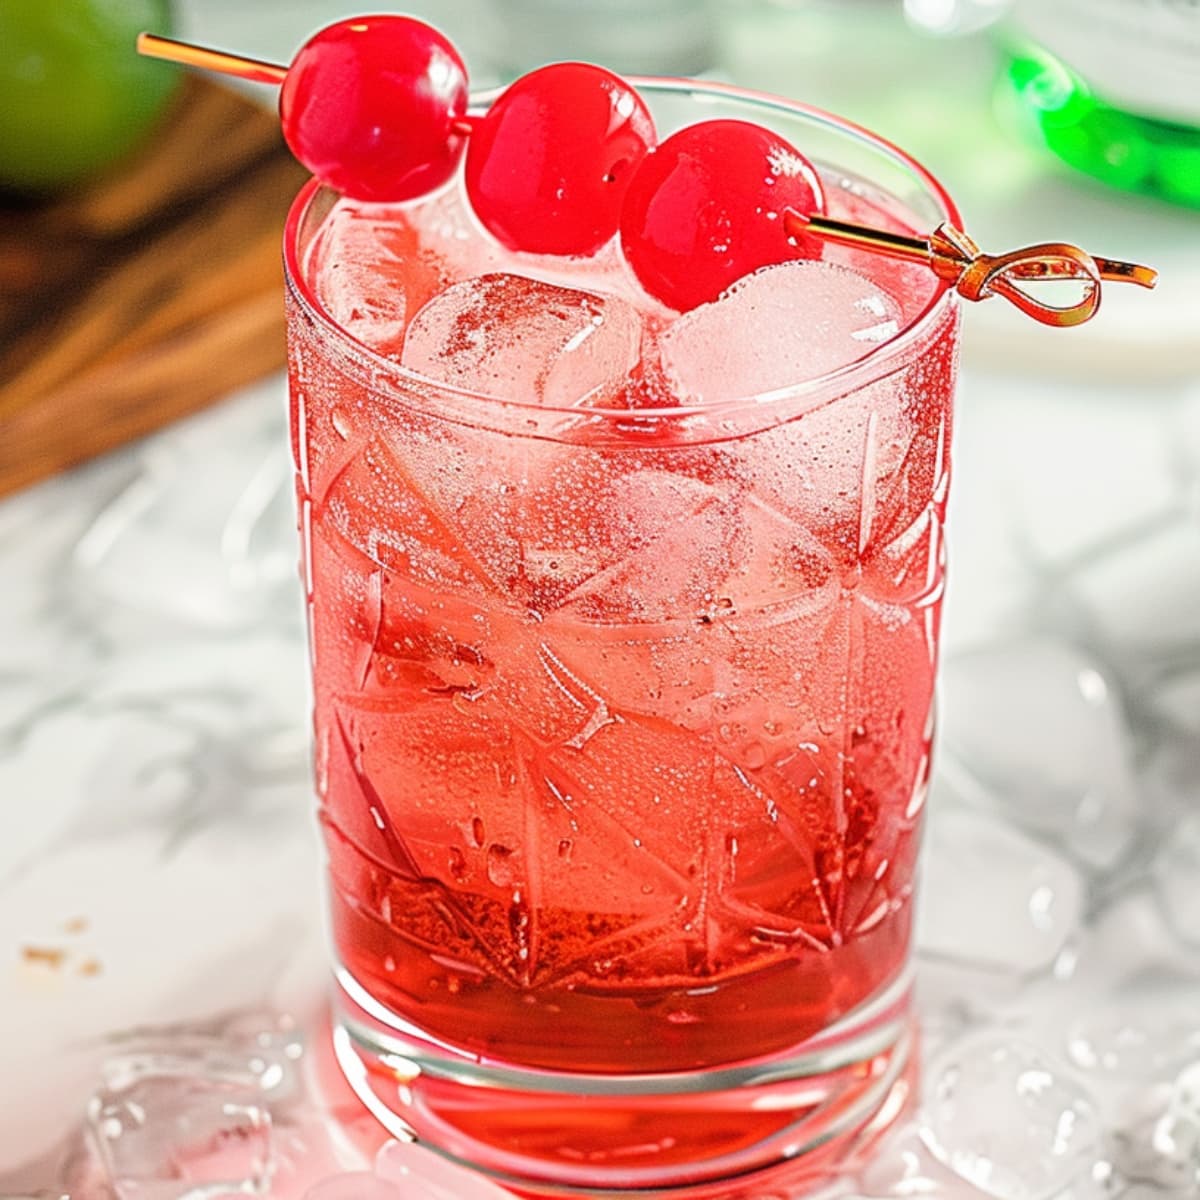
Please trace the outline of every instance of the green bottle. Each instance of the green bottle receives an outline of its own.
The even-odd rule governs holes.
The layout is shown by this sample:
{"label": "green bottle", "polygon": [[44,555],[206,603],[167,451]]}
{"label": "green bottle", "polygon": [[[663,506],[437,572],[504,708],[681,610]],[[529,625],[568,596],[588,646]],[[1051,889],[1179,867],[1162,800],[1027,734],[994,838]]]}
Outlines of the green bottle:
{"label": "green bottle", "polygon": [[1007,60],[1000,87],[1022,126],[1068,164],[1115,187],[1158,195],[1182,204],[1200,207],[1200,0],[1015,0],[999,29]]}

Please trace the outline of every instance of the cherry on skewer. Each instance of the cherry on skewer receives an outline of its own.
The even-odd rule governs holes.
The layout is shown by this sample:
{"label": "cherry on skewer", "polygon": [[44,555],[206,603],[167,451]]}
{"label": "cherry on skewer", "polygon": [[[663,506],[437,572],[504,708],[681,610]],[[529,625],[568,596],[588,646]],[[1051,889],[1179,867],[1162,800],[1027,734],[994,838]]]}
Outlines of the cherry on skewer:
{"label": "cherry on skewer", "polygon": [[559,255],[590,255],[616,234],[626,192],[635,171],[657,140],[653,117],[635,89],[616,74],[591,64],[567,62],[544,66],[517,79],[495,101],[473,130],[466,154],[465,185],[475,213],[490,232],[509,249]]}
{"label": "cherry on skewer", "polygon": [[409,17],[386,15],[340,21],[316,33],[300,49],[288,67],[198,47],[150,34],[139,35],[138,52],[280,87],[280,117],[284,139],[299,161],[320,179],[350,198],[367,201],[402,201],[430,192],[451,178],[465,149],[464,135],[473,127],[466,117],[468,90],[466,69],[453,45],[432,27]]}
{"label": "cherry on skewer", "polygon": [[[680,130],[654,151],[654,126],[634,87],[602,68],[570,63],[544,68],[516,81],[481,119],[467,116],[467,71],[452,44],[434,29],[412,18],[384,15],[339,21],[311,37],[288,67],[147,34],[138,38],[139,53],[281,87],[280,110],[284,138],[298,159],[324,182],[352,199],[383,202],[415,199],[450,180],[467,146],[466,187],[478,219],[510,249],[557,254],[590,255],[619,230],[626,259],[648,293],[682,311],[715,298],[731,284],[761,267],[797,257],[819,257],[825,240],[923,263],[972,301],[999,294],[1038,321],[1057,326],[1083,323],[1097,311],[1102,279],[1153,288],[1157,274],[1149,267],[1089,255],[1068,243],[1045,243],[1000,255],[986,255],[962,232],[945,223],[927,237],[909,237],[826,218],[820,179],[806,158],[769,130],[741,121],[709,121]],[[1079,300],[1056,307],[1027,294],[1025,282],[1068,278],[1083,284]]]}
{"label": "cherry on skewer", "polygon": [[734,282],[761,267],[798,258],[821,258],[820,240],[785,229],[783,217],[789,209],[820,216],[825,208],[822,184],[812,164],[784,139],[760,126],[738,120],[721,119],[702,122],[676,131],[642,161],[630,182],[619,226],[624,255],[645,290],[682,312],[715,299]]}
{"label": "cherry on skewer", "polygon": [[141,53],[281,87],[280,114],[284,138],[299,160],[320,179],[355,200],[400,202],[431,192],[453,175],[470,133],[465,182],[474,212],[487,229],[508,248],[535,253],[578,256],[592,253],[616,234],[624,194],[634,170],[656,140],[652,116],[635,89],[614,73],[590,64],[558,63],[535,70],[512,83],[480,119],[467,117],[467,73],[456,51],[439,32],[411,17],[381,16],[338,21],[307,40],[288,68],[143,33],[137,45]]}

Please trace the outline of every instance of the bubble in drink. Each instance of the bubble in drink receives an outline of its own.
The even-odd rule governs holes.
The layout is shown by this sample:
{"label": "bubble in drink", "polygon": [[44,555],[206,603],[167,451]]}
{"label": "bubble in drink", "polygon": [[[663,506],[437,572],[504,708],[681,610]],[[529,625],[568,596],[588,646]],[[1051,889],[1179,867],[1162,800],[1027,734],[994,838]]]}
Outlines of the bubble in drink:
{"label": "bubble in drink", "polygon": [[492,274],[454,284],[424,306],[408,324],[401,362],[412,370],[455,387],[511,401],[565,407],[611,400],[639,359],[641,334],[640,321],[634,309],[617,299],[565,288],[516,275]]}

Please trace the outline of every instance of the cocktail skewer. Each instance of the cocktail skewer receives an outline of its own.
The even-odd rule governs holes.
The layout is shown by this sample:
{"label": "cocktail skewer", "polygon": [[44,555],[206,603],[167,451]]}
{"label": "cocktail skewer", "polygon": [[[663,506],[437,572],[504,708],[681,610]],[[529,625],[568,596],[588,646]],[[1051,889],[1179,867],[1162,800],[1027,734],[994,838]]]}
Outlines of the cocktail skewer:
{"label": "cocktail skewer", "polygon": [[[1092,255],[1069,243],[1040,243],[997,255],[984,254],[969,236],[945,222],[926,238],[903,235],[836,219],[788,210],[784,215],[784,227],[791,236],[811,235],[837,244],[870,250],[885,256],[925,264],[967,299],[980,300],[999,294],[1042,324],[1062,327],[1080,324],[1091,318],[1099,306],[1102,280],[1132,283],[1145,288],[1154,288],[1159,274],[1148,266]],[[1050,305],[1030,295],[1019,283],[1073,279],[1083,283],[1083,293],[1075,303],[1062,306]]]}
{"label": "cocktail skewer", "polygon": [[281,65],[213,49],[147,32],[138,34],[136,46],[138,53],[144,56],[229,75],[257,83],[281,85],[287,75],[287,68]]}
{"label": "cocktail skewer", "polygon": [[[962,297],[976,302],[999,294],[1031,318],[1049,326],[1075,326],[1091,319],[1100,305],[1102,281],[1130,283],[1150,289],[1156,285],[1158,272],[1144,265],[1091,255],[1072,243],[1040,243],[997,255],[984,254],[968,235],[945,222],[926,237],[910,236],[788,208],[781,223],[789,238],[806,236],[928,266],[940,278],[952,284]],[[144,32],[136,40],[139,54],[271,85],[282,86],[289,73],[285,66]],[[1070,304],[1052,305],[1031,295],[1021,284],[1070,279],[1081,284],[1081,295]],[[458,115],[448,124],[451,134],[469,136],[475,124],[467,114]]]}

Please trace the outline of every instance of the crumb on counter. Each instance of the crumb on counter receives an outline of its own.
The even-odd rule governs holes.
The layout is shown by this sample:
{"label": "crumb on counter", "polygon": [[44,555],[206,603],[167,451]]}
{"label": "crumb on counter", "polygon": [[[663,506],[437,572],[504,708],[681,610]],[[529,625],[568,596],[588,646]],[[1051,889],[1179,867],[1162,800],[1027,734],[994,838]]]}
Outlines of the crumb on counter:
{"label": "crumb on counter", "polygon": [[20,951],[24,960],[29,963],[41,964],[54,969],[60,968],[66,956],[66,951],[57,948],[31,945],[24,945]]}

